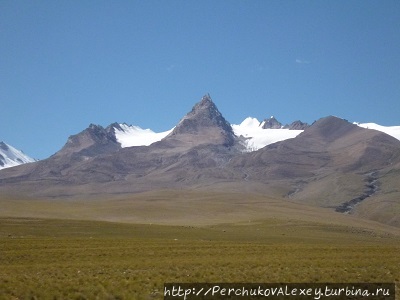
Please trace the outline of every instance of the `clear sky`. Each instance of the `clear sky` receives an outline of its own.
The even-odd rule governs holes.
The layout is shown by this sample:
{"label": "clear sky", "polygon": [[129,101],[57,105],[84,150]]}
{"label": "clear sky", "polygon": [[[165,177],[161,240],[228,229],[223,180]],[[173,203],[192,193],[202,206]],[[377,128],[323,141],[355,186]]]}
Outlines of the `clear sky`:
{"label": "clear sky", "polygon": [[229,123],[237,124],[250,115],[261,120],[273,115],[284,124],[298,119],[310,123],[321,117],[334,115],[353,121],[378,123],[382,125],[400,125],[400,1],[378,0],[277,1],[263,0],[140,0],[113,1],[91,0],[74,1],[44,0],[36,1],[0,0],[0,139],[36,158],[43,159],[59,150],[70,135],[80,132],[91,123],[106,126],[113,122],[123,122],[159,131],[169,130],[208,92]]}

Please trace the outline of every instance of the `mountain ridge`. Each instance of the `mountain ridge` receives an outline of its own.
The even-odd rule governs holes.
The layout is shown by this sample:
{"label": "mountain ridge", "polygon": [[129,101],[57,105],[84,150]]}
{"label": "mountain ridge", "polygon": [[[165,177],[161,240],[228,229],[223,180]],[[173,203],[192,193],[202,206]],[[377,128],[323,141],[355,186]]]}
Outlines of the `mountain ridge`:
{"label": "mountain ridge", "polygon": [[[253,129],[291,133],[291,137],[258,148],[250,152],[245,150],[248,137],[238,134],[238,129],[224,118],[207,94],[181,120],[176,127],[162,138],[146,146],[122,147],[116,133],[125,127],[118,124],[112,124],[105,128],[93,124],[78,134],[71,136],[61,150],[45,160],[0,171],[0,191],[5,195],[22,197],[55,198],[85,198],[90,196],[127,195],[144,192],[168,189],[178,190],[187,189],[224,191],[228,190],[245,194],[249,192],[306,204],[329,208],[333,210],[358,197],[365,194],[366,184],[372,173],[379,188],[372,197],[366,197],[352,209],[351,213],[361,213],[364,218],[375,218],[384,223],[380,216],[390,213],[396,203],[387,204],[372,216],[361,209],[373,201],[384,201],[400,194],[396,187],[400,174],[400,141],[382,132],[363,128],[340,118],[329,116],[318,120],[303,130],[277,129],[262,129],[258,121],[249,119],[247,125]],[[395,214],[389,221],[396,226],[400,226],[400,214]]]}
{"label": "mountain ridge", "polygon": [[[233,130],[233,134],[237,137],[242,137],[241,142],[244,147],[243,151],[249,152],[254,151],[273,143],[295,137],[298,134],[305,130],[310,125],[299,120],[293,121],[292,123],[284,125],[273,116],[260,122],[255,118],[249,117],[245,118],[240,124],[230,124],[225,118],[222,122],[229,133],[227,140],[228,145],[234,140],[229,125]],[[173,132],[176,126],[168,130],[161,132],[155,132],[150,129],[142,129],[140,126],[114,122],[105,127],[95,124],[91,124],[79,133],[70,136],[67,141],[71,143],[73,138],[78,136],[83,132],[101,128],[105,130],[102,136],[108,136],[110,144],[115,143],[119,143],[122,148],[134,146],[148,146],[163,139],[168,135],[177,133],[181,129],[177,129]],[[373,123],[364,123],[352,122],[358,126],[368,129],[381,131],[400,140],[400,126],[383,126]],[[30,159],[26,161],[22,161],[16,160],[6,167],[13,167],[28,162],[37,161],[24,153]],[[8,158],[5,153],[0,153],[0,170],[5,160],[12,160],[12,158]],[[213,104],[210,94],[206,94],[202,99],[210,100]],[[187,122],[184,116],[180,122]],[[107,151],[104,146],[102,151]],[[194,106],[191,110],[197,110]],[[68,147],[65,144],[63,148]],[[94,140],[91,141],[95,144]]]}

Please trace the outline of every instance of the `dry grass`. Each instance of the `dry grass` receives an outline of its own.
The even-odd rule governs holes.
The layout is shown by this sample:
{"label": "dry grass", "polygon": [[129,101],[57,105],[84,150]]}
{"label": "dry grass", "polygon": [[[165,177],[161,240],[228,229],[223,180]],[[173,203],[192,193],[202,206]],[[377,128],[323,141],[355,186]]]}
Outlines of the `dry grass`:
{"label": "dry grass", "polygon": [[315,181],[308,182],[299,192],[293,195],[293,199],[315,206],[330,207],[335,207],[362,194],[365,188],[364,176],[357,174],[349,174],[335,173],[328,176],[325,175],[321,178],[316,177]]}
{"label": "dry grass", "polygon": [[256,194],[232,192],[232,193],[213,191],[206,192],[201,190],[166,190],[127,195],[114,196],[109,198],[63,199],[22,199],[0,198],[0,217],[54,218],[59,219],[92,220],[130,223],[176,225],[207,225],[244,222],[268,219],[286,220],[296,220],[308,222],[319,222],[325,224],[345,224],[349,226],[360,226],[375,230],[392,231],[399,232],[395,228],[374,222],[353,217],[334,212],[332,209],[315,207],[285,199],[277,198]]}
{"label": "dry grass", "polygon": [[162,299],[163,282],[380,282],[400,282],[399,237],[350,226],[327,225],[310,222],[273,220],[232,224],[223,224],[204,227],[124,224],[88,221],[0,218],[0,299]]}
{"label": "dry grass", "polygon": [[393,227],[336,213],[329,210],[258,195],[196,191],[162,191],[103,199],[70,200],[62,199],[0,199],[0,299],[162,299],[163,282],[395,282],[400,283],[400,228]]}

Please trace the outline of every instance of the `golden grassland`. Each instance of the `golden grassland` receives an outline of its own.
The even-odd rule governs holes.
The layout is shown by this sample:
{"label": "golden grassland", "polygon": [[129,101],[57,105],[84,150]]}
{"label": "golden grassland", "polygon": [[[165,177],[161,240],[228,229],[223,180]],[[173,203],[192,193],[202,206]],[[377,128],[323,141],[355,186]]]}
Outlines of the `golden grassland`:
{"label": "golden grassland", "polygon": [[143,224],[128,224],[93,221],[31,218],[1,217],[0,222],[0,299],[162,299],[164,282],[395,282],[400,285],[400,236],[394,232],[376,230],[352,224],[331,224],[312,221],[270,218],[221,224],[190,226]]}
{"label": "golden grassland", "polygon": [[[296,220],[308,222],[318,222],[326,224],[345,224],[349,226],[359,226],[375,230],[392,231],[399,232],[399,229],[368,221],[368,213],[364,213],[366,219],[356,218],[351,216],[335,213],[334,209],[317,207],[301,201],[284,198],[276,191],[273,196],[267,196],[263,194],[237,192],[235,191],[229,192],[209,189],[209,191],[199,190],[164,190],[125,195],[106,195],[81,198],[47,198],[36,199],[8,197],[0,196],[0,217],[52,218],[57,219],[91,220],[139,224],[188,225],[203,226],[224,223],[234,223],[268,219],[291,220]],[[234,187],[224,187],[224,190],[230,190]]]}

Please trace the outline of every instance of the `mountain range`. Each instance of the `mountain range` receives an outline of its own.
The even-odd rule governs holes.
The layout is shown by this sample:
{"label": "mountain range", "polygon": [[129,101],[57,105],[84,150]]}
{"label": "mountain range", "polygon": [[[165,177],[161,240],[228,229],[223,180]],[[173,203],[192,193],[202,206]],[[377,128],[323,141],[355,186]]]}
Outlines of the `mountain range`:
{"label": "mountain range", "polygon": [[223,116],[209,95],[205,95],[171,130],[159,133],[133,126],[114,123],[105,128],[92,124],[80,133],[69,137],[63,148],[47,159],[1,170],[0,175],[0,193],[10,197],[29,198],[86,199],[100,197],[126,196],[155,191],[179,191],[186,190],[225,192],[236,193],[242,195],[256,194],[344,213],[400,227],[400,144],[397,127],[389,128],[376,128],[376,124],[354,124],[338,117],[330,116],[322,118],[309,125],[299,121],[284,126],[273,117],[260,122],[253,118],[248,118],[238,125],[231,125]]}

